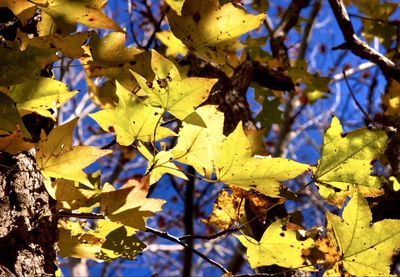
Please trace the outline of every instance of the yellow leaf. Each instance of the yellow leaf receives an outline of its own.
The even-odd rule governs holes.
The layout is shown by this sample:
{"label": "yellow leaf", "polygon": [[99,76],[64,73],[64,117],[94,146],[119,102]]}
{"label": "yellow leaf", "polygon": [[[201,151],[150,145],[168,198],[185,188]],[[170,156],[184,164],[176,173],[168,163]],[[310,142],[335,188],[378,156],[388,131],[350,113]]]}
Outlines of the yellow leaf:
{"label": "yellow leaf", "polygon": [[387,219],[371,224],[372,220],[372,215],[367,202],[358,191],[356,192],[345,208],[341,218],[328,212],[327,214],[328,226],[330,225],[333,230],[335,242],[333,243],[339,245],[339,257],[335,262],[344,267],[351,275],[358,276],[389,276],[392,259],[399,249],[400,241],[400,220],[395,220]]}
{"label": "yellow leaf", "polygon": [[39,145],[39,150],[36,157],[38,165],[43,175],[47,178],[63,178],[69,180],[80,182],[89,187],[93,187],[83,169],[93,163],[99,158],[113,152],[110,150],[103,150],[90,146],[80,146],[72,147],[72,132],[77,119],[56,128],[51,131],[48,137],[42,136]]}
{"label": "yellow leaf", "polygon": [[186,164],[192,165],[198,173],[210,178],[214,170],[214,162],[218,153],[219,153],[222,142],[225,137],[223,134],[224,117],[223,113],[218,111],[216,106],[206,105],[197,109],[196,111],[206,124],[206,128],[190,124],[184,122],[179,132],[178,140],[176,146],[171,151],[175,160]]}
{"label": "yellow leaf", "polygon": [[79,1],[61,0],[49,0],[45,2],[35,0],[30,2],[36,3],[39,8],[52,17],[59,28],[66,33],[70,33],[75,31],[75,24],[78,23],[94,28],[111,29],[122,32],[124,31],[110,18],[105,15],[102,10],[107,1],[103,0],[83,0]]}
{"label": "yellow leaf", "polygon": [[220,230],[225,230],[231,227],[235,223],[239,221],[241,217],[245,214],[244,206],[244,202],[243,198],[239,198],[234,192],[230,193],[224,190],[225,191],[221,191],[218,197],[214,203],[212,212],[208,219],[204,220],[205,219],[201,220],[203,223],[210,224],[217,226]]}
{"label": "yellow leaf", "polygon": [[16,0],[0,0],[0,7],[8,7],[19,20],[21,21],[22,25],[25,25],[29,19],[33,17],[36,9],[36,6],[28,1],[22,0],[14,1]]}
{"label": "yellow leaf", "polygon": [[400,111],[400,83],[394,80],[390,80],[390,82],[387,89],[382,97],[382,104],[384,105],[385,115],[391,116],[395,116],[399,115]]}
{"label": "yellow leaf", "polygon": [[168,173],[181,178],[187,180],[186,175],[174,164],[170,161],[173,159],[171,151],[161,151],[157,153],[153,158],[153,156],[142,143],[139,142],[138,150],[149,162],[147,168],[147,174],[149,178],[150,185],[156,183],[162,176],[164,174]]}
{"label": "yellow leaf", "polygon": [[135,140],[149,141],[161,139],[175,134],[171,130],[160,126],[162,122],[161,118],[162,114],[162,110],[145,104],[139,100],[136,96],[127,90],[117,82],[116,85],[116,93],[119,99],[118,105],[113,109],[104,110],[88,115],[91,117],[98,123],[103,130],[108,131],[114,130],[116,134],[116,139],[118,143],[125,146],[129,145]]}
{"label": "yellow leaf", "polygon": [[319,186],[328,185],[338,188],[344,191],[348,191],[352,184],[364,187],[362,192],[368,195],[369,191],[374,195],[380,189],[381,185],[379,178],[375,176],[371,176],[372,171],[372,167],[371,163],[386,150],[387,138],[385,131],[381,130],[370,130],[366,128],[356,130],[344,135],[339,120],[335,117],[333,117],[331,125],[325,132],[321,155],[314,178]]}
{"label": "yellow leaf", "polygon": [[188,51],[187,47],[183,44],[181,40],[180,40],[170,31],[164,31],[156,33],[157,38],[167,47],[166,51],[166,55],[169,56],[177,57],[179,55],[183,56],[183,57],[187,55]]}
{"label": "yellow leaf", "polygon": [[11,89],[10,96],[16,103],[19,110],[23,110],[31,112],[35,112],[43,116],[53,118],[52,114],[48,110],[48,109],[60,107],[65,102],[76,94],[79,91],[69,91],[67,86],[65,83],[49,78],[43,78],[43,77],[36,80],[29,81],[16,85]]}
{"label": "yellow leaf", "polygon": [[165,202],[165,200],[153,198],[147,198],[148,190],[150,185],[148,177],[145,177],[140,180],[130,180],[120,188],[116,190],[108,183],[105,184],[103,191],[100,196],[100,203],[101,209],[105,216],[112,221],[117,222],[136,229],[144,230],[146,219],[155,213],[162,210],[162,207]]}
{"label": "yellow leaf", "polygon": [[100,39],[97,33],[93,33],[91,37],[90,45],[91,53],[93,60],[97,65],[110,66],[118,66],[125,63],[133,62],[137,59],[137,55],[144,51],[137,48],[126,48],[125,45],[127,37],[126,33],[118,32],[111,32],[104,37]]}
{"label": "yellow leaf", "polygon": [[311,264],[304,258],[303,251],[313,246],[313,240],[309,239],[302,241],[297,240],[298,232],[290,229],[279,220],[271,224],[265,232],[259,242],[252,238],[244,235],[236,236],[239,240],[247,249],[248,260],[252,268],[263,266],[267,266],[275,264],[287,268],[302,268],[302,270],[313,270],[315,267],[304,268],[304,265]]}
{"label": "yellow leaf", "polygon": [[14,155],[20,152],[28,150],[34,147],[36,145],[35,144],[27,142],[23,137],[22,133],[18,124],[16,127],[15,131],[10,134],[9,133],[0,131],[0,151],[4,151]]}
{"label": "yellow leaf", "polygon": [[181,15],[181,10],[183,5],[185,1],[186,0],[166,0],[167,4],[179,15]]}
{"label": "yellow leaf", "polygon": [[142,88],[149,98],[147,102],[151,104],[152,106],[161,107],[166,110],[177,118],[183,120],[195,111],[196,106],[197,107],[206,100],[213,86],[219,80],[213,79],[192,77],[181,79],[180,73],[173,63],[153,50],[152,53],[151,66],[156,77],[150,85],[145,78],[134,72],[132,72],[140,86]]}
{"label": "yellow leaf", "polygon": [[186,0],[183,6],[181,16],[172,11],[168,13],[168,18],[173,34],[185,44],[187,48],[194,52],[202,58],[208,60],[213,60],[219,63],[225,63],[226,57],[231,50],[236,51],[237,38],[246,33],[259,27],[265,18],[265,14],[256,15],[248,14],[244,9],[236,7],[230,2],[220,7],[218,0],[196,1],[198,0]]}
{"label": "yellow leaf", "polygon": [[272,158],[268,156],[259,156],[257,155],[253,157],[250,143],[243,130],[241,122],[239,123],[234,132],[227,137],[222,144],[220,154],[215,163],[216,173],[218,180],[241,188],[246,190],[253,189],[258,191],[268,196],[275,197],[279,195],[280,182],[291,179],[298,176],[311,166],[299,163],[285,158]]}

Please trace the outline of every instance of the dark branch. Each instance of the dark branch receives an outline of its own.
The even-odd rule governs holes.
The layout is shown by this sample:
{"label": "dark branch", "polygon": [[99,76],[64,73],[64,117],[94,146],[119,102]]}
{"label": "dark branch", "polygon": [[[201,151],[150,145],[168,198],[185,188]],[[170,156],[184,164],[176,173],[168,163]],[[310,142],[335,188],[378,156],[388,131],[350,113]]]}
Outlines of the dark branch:
{"label": "dark branch", "polygon": [[394,79],[400,82],[400,68],[392,61],[377,51],[372,48],[358,37],[355,32],[353,26],[351,22],[344,4],[342,0],[329,0],[330,5],[339,26],[346,42],[336,49],[348,49],[354,54],[360,57],[368,60],[378,65],[383,72],[386,76]]}
{"label": "dark branch", "polygon": [[192,252],[200,257],[209,263],[217,267],[222,271],[225,273],[229,272],[226,268],[219,263],[208,257],[202,253],[195,249],[190,247],[184,242],[182,241],[178,238],[167,233],[168,232],[164,232],[148,227],[146,227],[146,232],[152,233],[159,237],[160,237],[179,244],[185,248],[189,248]]}
{"label": "dark branch", "polygon": [[209,236],[203,235],[186,235],[179,237],[180,240],[193,239],[212,240],[222,236],[226,234],[229,234],[240,230],[244,228],[244,226],[240,226],[242,227],[234,228],[230,228],[219,232],[212,235],[207,235]]}

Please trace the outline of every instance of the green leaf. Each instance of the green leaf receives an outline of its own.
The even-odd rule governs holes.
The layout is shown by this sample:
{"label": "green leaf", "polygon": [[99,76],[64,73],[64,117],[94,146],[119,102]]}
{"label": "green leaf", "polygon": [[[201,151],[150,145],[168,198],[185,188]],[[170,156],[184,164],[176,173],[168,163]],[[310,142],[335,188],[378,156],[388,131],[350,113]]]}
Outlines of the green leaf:
{"label": "green leaf", "polygon": [[153,107],[142,102],[134,95],[117,82],[116,85],[116,93],[119,99],[118,105],[113,109],[104,110],[88,115],[91,117],[97,122],[104,131],[109,131],[114,130],[116,135],[116,139],[119,144],[127,146],[131,144],[135,140],[149,141],[161,139],[175,134],[171,130],[160,126],[162,122],[161,118],[162,114],[162,109]]}
{"label": "green leaf", "polygon": [[234,132],[229,135],[222,143],[220,154],[215,163],[216,172],[218,180],[225,183],[239,187],[246,190],[254,189],[268,196],[274,197],[279,195],[280,182],[296,177],[311,167],[307,164],[303,164],[284,158],[272,158],[268,156],[261,156],[257,155],[253,157],[250,143],[246,136],[240,122]]}
{"label": "green leaf", "polygon": [[259,27],[265,18],[265,14],[255,15],[246,13],[244,9],[236,7],[231,3],[227,3],[220,8],[218,0],[201,1],[193,0],[186,0],[183,6],[181,16],[172,11],[167,14],[171,29],[175,36],[183,42],[187,48],[194,52],[200,57],[209,61],[212,60],[219,63],[225,63],[227,54],[231,51],[236,51],[238,44],[237,38],[246,33]]}
{"label": "green leaf", "polygon": [[157,107],[161,107],[176,117],[181,120],[185,120],[186,117],[193,113],[198,106],[206,100],[213,86],[219,80],[215,79],[201,78],[193,77],[182,79],[178,70],[173,63],[153,50],[152,53],[151,66],[156,77],[150,85],[145,78],[134,72],[132,72],[140,86],[149,97],[147,101],[150,105]]}
{"label": "green leaf", "polygon": [[341,218],[328,212],[327,214],[328,226],[330,225],[339,246],[339,250],[340,258],[335,262],[344,267],[351,275],[358,276],[388,276],[390,273],[390,267],[393,255],[399,250],[400,240],[400,220],[395,220],[387,219],[371,224],[372,220],[372,215],[367,202],[360,193],[355,193],[350,201],[345,208]]}
{"label": "green leaf", "polygon": [[28,46],[23,52],[16,48],[20,46],[15,45],[16,49],[10,48],[0,47],[0,57],[2,57],[0,63],[0,86],[8,86],[30,80],[39,78],[41,70],[47,65],[54,61],[58,60],[55,49],[44,49]]}
{"label": "green leaf", "polygon": [[111,29],[122,32],[124,31],[110,18],[105,15],[102,10],[107,2],[106,0],[82,0],[78,1],[74,0],[49,0],[44,3],[41,0],[30,1],[37,4],[39,8],[51,16],[57,25],[63,32],[68,33],[75,31],[75,24],[78,23],[94,28]]}
{"label": "green leaf", "polygon": [[198,173],[210,178],[214,170],[214,162],[220,150],[221,144],[225,137],[223,134],[224,118],[223,113],[218,111],[216,106],[207,105],[199,108],[196,111],[206,124],[206,127],[190,124],[184,122],[178,134],[178,140],[176,146],[171,151],[175,160],[186,164],[192,165]]}
{"label": "green leaf", "polygon": [[43,116],[53,118],[52,114],[48,110],[48,109],[60,107],[65,102],[76,94],[79,91],[69,91],[67,86],[65,83],[49,78],[40,78],[38,79],[25,82],[14,86],[11,90],[10,95],[16,103],[19,110],[24,110],[30,112],[35,112]]}
{"label": "green leaf", "polygon": [[372,162],[381,155],[386,150],[387,138],[385,131],[381,130],[370,130],[366,128],[356,130],[344,135],[340,122],[336,117],[333,116],[331,126],[325,131],[321,155],[314,178],[319,186],[327,185],[332,186],[346,191],[352,183],[362,187],[367,195],[369,189],[372,193],[381,187],[381,183],[379,177],[375,176],[371,176],[372,170]]}
{"label": "green leaf", "polygon": [[5,94],[0,92],[0,129],[5,131],[9,133],[13,133],[15,131],[23,132],[22,133],[26,138],[30,138],[30,135],[27,130],[26,130],[19,113],[16,107],[16,103],[9,96]]}
{"label": "green leaf", "polygon": [[315,268],[313,267],[306,268],[303,266],[311,264],[304,258],[302,251],[313,246],[313,240],[309,239],[302,241],[297,240],[298,232],[290,229],[279,220],[272,223],[264,233],[260,241],[259,242],[252,238],[244,235],[236,236],[239,240],[247,249],[248,260],[252,268],[263,266],[267,266],[275,264],[287,268],[302,268],[302,270],[312,270]]}

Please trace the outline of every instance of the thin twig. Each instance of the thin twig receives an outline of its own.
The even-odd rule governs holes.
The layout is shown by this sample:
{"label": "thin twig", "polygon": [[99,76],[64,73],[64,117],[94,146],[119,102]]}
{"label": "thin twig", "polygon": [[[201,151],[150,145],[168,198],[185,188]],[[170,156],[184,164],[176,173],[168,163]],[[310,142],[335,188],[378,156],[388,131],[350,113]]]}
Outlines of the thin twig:
{"label": "thin twig", "polygon": [[355,96],[353,91],[350,85],[347,77],[346,72],[347,71],[343,70],[344,79],[347,87],[352,98],[358,108],[362,113],[364,116],[365,120],[369,121],[367,122],[372,122],[372,121],[368,114],[363,108]]}
{"label": "thin twig", "polygon": [[146,227],[146,232],[152,233],[159,237],[169,240],[169,241],[177,243],[181,245],[185,248],[189,248],[192,252],[212,265],[213,265],[219,268],[222,272],[227,273],[229,272],[226,268],[219,263],[208,257],[202,253],[195,249],[190,247],[184,242],[182,241],[178,238],[167,233],[150,227]]}
{"label": "thin twig", "polygon": [[191,239],[197,239],[208,240],[212,240],[222,236],[226,234],[229,234],[240,230],[244,228],[244,226],[239,226],[241,227],[234,228],[230,228],[219,232],[212,235],[185,235],[178,238],[178,239],[182,240]]}

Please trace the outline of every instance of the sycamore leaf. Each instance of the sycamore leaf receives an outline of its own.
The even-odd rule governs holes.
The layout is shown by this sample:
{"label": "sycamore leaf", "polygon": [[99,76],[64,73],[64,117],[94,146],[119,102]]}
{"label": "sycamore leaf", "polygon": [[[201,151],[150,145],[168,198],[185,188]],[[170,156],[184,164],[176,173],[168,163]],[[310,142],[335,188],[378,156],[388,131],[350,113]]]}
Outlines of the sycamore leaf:
{"label": "sycamore leaf", "polygon": [[173,56],[175,57],[179,55],[186,56],[188,52],[188,51],[187,47],[183,44],[181,40],[180,40],[170,31],[164,31],[156,33],[157,38],[167,47],[166,51],[166,55],[169,56]]}
{"label": "sycamore leaf", "polygon": [[162,122],[161,118],[162,114],[162,110],[158,108],[147,105],[142,102],[134,95],[117,82],[116,85],[116,94],[119,98],[118,105],[113,109],[104,110],[88,115],[98,123],[103,130],[108,131],[114,130],[116,135],[116,139],[119,144],[126,146],[131,144],[135,140],[150,141],[154,140],[154,135],[156,140],[161,139],[175,134],[171,130],[160,126]]}
{"label": "sycamore leaf", "polygon": [[232,194],[225,190],[221,191],[213,205],[213,209],[211,215],[206,219],[200,220],[204,223],[214,225],[220,229],[225,230],[231,227],[235,223],[239,221],[241,217],[245,214],[243,198],[239,197],[234,189]]}
{"label": "sycamore leaf", "polygon": [[198,0],[186,0],[182,9],[181,16],[174,11],[168,12],[168,18],[173,34],[185,44],[187,48],[194,52],[202,58],[208,60],[213,59],[219,63],[225,63],[226,57],[229,52],[236,50],[237,40],[240,36],[259,27],[265,18],[265,14],[256,15],[248,14],[243,8],[235,7],[232,3],[228,3],[220,7],[218,0],[197,1]]}
{"label": "sycamore leaf", "polygon": [[5,94],[0,92],[0,129],[9,133],[13,133],[15,131],[21,130],[23,137],[30,138],[30,135],[27,130],[26,130],[19,113],[16,107],[16,105],[12,98]]}
{"label": "sycamore leaf", "polygon": [[359,186],[364,186],[363,191],[367,196],[369,190],[373,193],[381,187],[381,183],[378,177],[371,176],[372,170],[372,162],[386,150],[387,137],[385,131],[381,130],[370,130],[366,128],[356,130],[344,135],[339,120],[333,116],[331,125],[325,132],[321,155],[314,177],[318,185],[327,185],[335,187],[345,191],[348,190],[351,184],[355,184]]}
{"label": "sycamore leaf", "polygon": [[41,70],[48,64],[54,61],[58,60],[58,58],[55,54],[57,50],[48,48],[44,49],[28,46],[23,52],[18,49],[0,47],[0,55],[1,59],[0,66],[0,86],[8,86],[30,80],[39,78]]}
{"label": "sycamore leaf", "polygon": [[126,33],[118,32],[111,32],[104,37],[100,39],[97,33],[93,33],[89,44],[91,51],[91,53],[94,63],[98,65],[109,66],[118,66],[125,63],[133,62],[137,59],[137,55],[144,51],[137,48],[126,48],[125,45],[127,37]]}
{"label": "sycamore leaf", "polygon": [[42,135],[39,145],[39,150],[37,153],[36,160],[41,171],[44,176],[49,179],[50,177],[59,178],[80,182],[90,187],[93,187],[83,169],[93,163],[99,158],[113,152],[110,150],[103,150],[90,146],[80,146],[72,147],[72,133],[77,120],[77,119],[60,126],[53,129],[47,137]]}
{"label": "sycamore leaf", "polygon": [[219,80],[213,79],[192,77],[181,79],[180,73],[173,63],[153,50],[152,53],[151,66],[156,77],[150,85],[145,78],[134,72],[132,72],[140,86],[149,97],[147,101],[153,106],[160,107],[166,110],[177,118],[183,120],[195,111],[196,106],[197,107],[206,100],[213,86]]}
{"label": "sycamore leaf", "polygon": [[78,23],[94,28],[111,29],[122,32],[124,31],[110,18],[106,16],[102,10],[107,2],[106,0],[83,0],[79,1],[61,0],[49,0],[44,3],[41,0],[30,1],[37,4],[39,8],[52,17],[57,25],[63,32],[68,33],[75,31],[74,25]]}
{"label": "sycamore leaf", "polygon": [[182,15],[181,14],[182,7],[185,1],[186,0],[166,0],[166,2],[178,15]]}
{"label": "sycamore leaf", "polygon": [[243,130],[241,121],[236,128],[223,142],[221,148],[219,157],[215,161],[216,174],[219,181],[242,188],[246,190],[253,189],[258,191],[268,196],[274,197],[279,195],[280,182],[296,177],[309,168],[309,165],[300,163],[283,158],[273,158],[266,156],[252,156],[252,151],[250,143]]}
{"label": "sycamore leaf", "polygon": [[49,109],[59,107],[65,102],[76,94],[79,91],[69,91],[67,86],[65,83],[49,78],[43,78],[43,77],[36,80],[29,81],[13,86],[9,95],[16,103],[18,109],[30,112],[35,112],[43,116],[52,118],[52,114],[47,110]]}
{"label": "sycamore leaf", "polygon": [[147,173],[146,173],[149,177],[149,181],[150,185],[155,183],[161,178],[163,174],[169,173],[170,174],[181,178],[185,180],[188,180],[185,174],[174,164],[170,161],[173,159],[171,151],[162,151],[158,152],[154,157],[143,144],[139,142],[138,150],[149,162],[147,168]]}
{"label": "sycamore leaf", "polygon": [[101,209],[105,216],[112,221],[121,223],[132,228],[144,230],[146,219],[155,213],[162,210],[165,200],[146,197],[150,186],[148,177],[145,177],[140,180],[130,180],[117,190],[107,182],[103,187],[103,191],[100,196],[100,203]]}
{"label": "sycamore leaf", "polygon": [[97,227],[95,231],[89,230],[85,230],[82,222],[76,222],[60,220],[59,223],[59,238],[58,245],[60,249],[60,255],[65,257],[88,258],[97,261],[105,261],[109,262],[117,258],[134,259],[146,246],[139,240],[135,236],[136,230],[132,228],[113,222],[107,220],[99,219],[97,222]]}
{"label": "sycamore leaf", "polygon": [[388,276],[390,273],[390,267],[393,255],[400,249],[400,220],[395,220],[387,219],[377,222],[371,224],[372,219],[372,215],[367,202],[363,197],[361,193],[356,192],[345,208],[341,218],[328,212],[327,214],[328,228],[332,228],[334,236],[330,238],[335,240],[330,245],[339,245],[338,258],[331,263],[341,265],[352,275],[357,276]]}
{"label": "sycamore leaf", "polygon": [[179,132],[178,140],[176,146],[171,151],[175,160],[186,164],[192,165],[198,173],[210,178],[214,170],[214,162],[218,153],[219,153],[222,142],[225,137],[223,134],[224,118],[223,113],[218,111],[216,106],[206,105],[197,109],[196,111],[201,117],[207,126],[206,128],[190,124],[184,122]]}
{"label": "sycamore leaf", "polygon": [[302,267],[302,270],[313,269],[313,267],[309,268],[304,268],[305,265],[309,264],[303,254],[303,250],[310,248],[313,244],[313,240],[309,239],[302,241],[297,240],[298,232],[290,229],[279,220],[272,223],[264,233],[260,241],[259,242],[252,238],[244,235],[236,236],[239,240],[247,249],[248,260],[252,268],[263,266],[267,266],[275,264],[287,268],[297,268]]}

